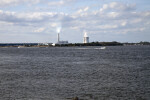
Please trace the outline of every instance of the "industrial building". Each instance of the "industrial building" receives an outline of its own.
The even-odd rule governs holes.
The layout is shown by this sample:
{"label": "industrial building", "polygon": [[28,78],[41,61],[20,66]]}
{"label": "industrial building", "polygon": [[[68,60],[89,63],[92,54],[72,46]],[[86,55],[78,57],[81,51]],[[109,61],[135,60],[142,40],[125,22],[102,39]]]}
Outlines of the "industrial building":
{"label": "industrial building", "polygon": [[58,32],[57,40],[58,39],[56,44],[68,44],[68,41],[60,41],[60,36]]}

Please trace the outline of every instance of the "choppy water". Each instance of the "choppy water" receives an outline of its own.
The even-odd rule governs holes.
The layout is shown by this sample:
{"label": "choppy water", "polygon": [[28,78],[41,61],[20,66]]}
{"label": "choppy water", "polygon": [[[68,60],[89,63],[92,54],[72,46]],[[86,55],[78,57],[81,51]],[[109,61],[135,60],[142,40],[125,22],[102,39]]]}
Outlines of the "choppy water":
{"label": "choppy water", "polygon": [[56,47],[48,48],[0,48],[0,100],[73,100],[70,98],[76,97],[76,96],[83,100],[150,100],[150,46],[118,46],[114,47],[108,47],[104,50],[96,49],[99,47],[62,47],[54,48]]}

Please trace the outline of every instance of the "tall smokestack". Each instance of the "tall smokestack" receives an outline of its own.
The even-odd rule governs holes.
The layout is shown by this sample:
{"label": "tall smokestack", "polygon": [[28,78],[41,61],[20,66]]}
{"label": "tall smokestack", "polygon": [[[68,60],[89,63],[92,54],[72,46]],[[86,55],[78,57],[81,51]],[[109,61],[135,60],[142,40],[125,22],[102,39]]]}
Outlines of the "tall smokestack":
{"label": "tall smokestack", "polygon": [[59,37],[59,32],[58,34],[58,44],[60,40]]}

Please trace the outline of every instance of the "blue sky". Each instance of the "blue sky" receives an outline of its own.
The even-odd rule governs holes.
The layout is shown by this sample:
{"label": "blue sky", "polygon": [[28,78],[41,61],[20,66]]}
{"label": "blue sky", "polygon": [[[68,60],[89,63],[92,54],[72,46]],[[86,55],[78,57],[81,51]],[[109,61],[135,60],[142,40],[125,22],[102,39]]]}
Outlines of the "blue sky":
{"label": "blue sky", "polygon": [[67,40],[71,43],[78,43],[83,42],[83,37],[85,30],[90,38],[90,42],[97,41],[110,41],[127,42],[131,42],[150,41],[150,0],[0,0],[0,43],[15,43],[17,42],[22,43],[27,42],[25,43],[34,42],[46,42],[53,43],[57,42],[57,28],[61,27],[60,38],[62,40]]}

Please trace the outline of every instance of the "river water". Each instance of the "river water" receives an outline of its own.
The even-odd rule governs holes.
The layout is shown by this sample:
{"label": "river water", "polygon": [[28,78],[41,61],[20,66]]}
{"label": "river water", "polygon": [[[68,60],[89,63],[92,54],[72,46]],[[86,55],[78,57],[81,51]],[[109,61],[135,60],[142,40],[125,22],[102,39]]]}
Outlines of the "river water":
{"label": "river water", "polygon": [[72,100],[72,98],[77,96],[81,100],[150,100],[150,46],[116,46],[112,47],[110,46],[103,50],[98,47],[61,47],[39,48],[0,48],[0,100]]}

